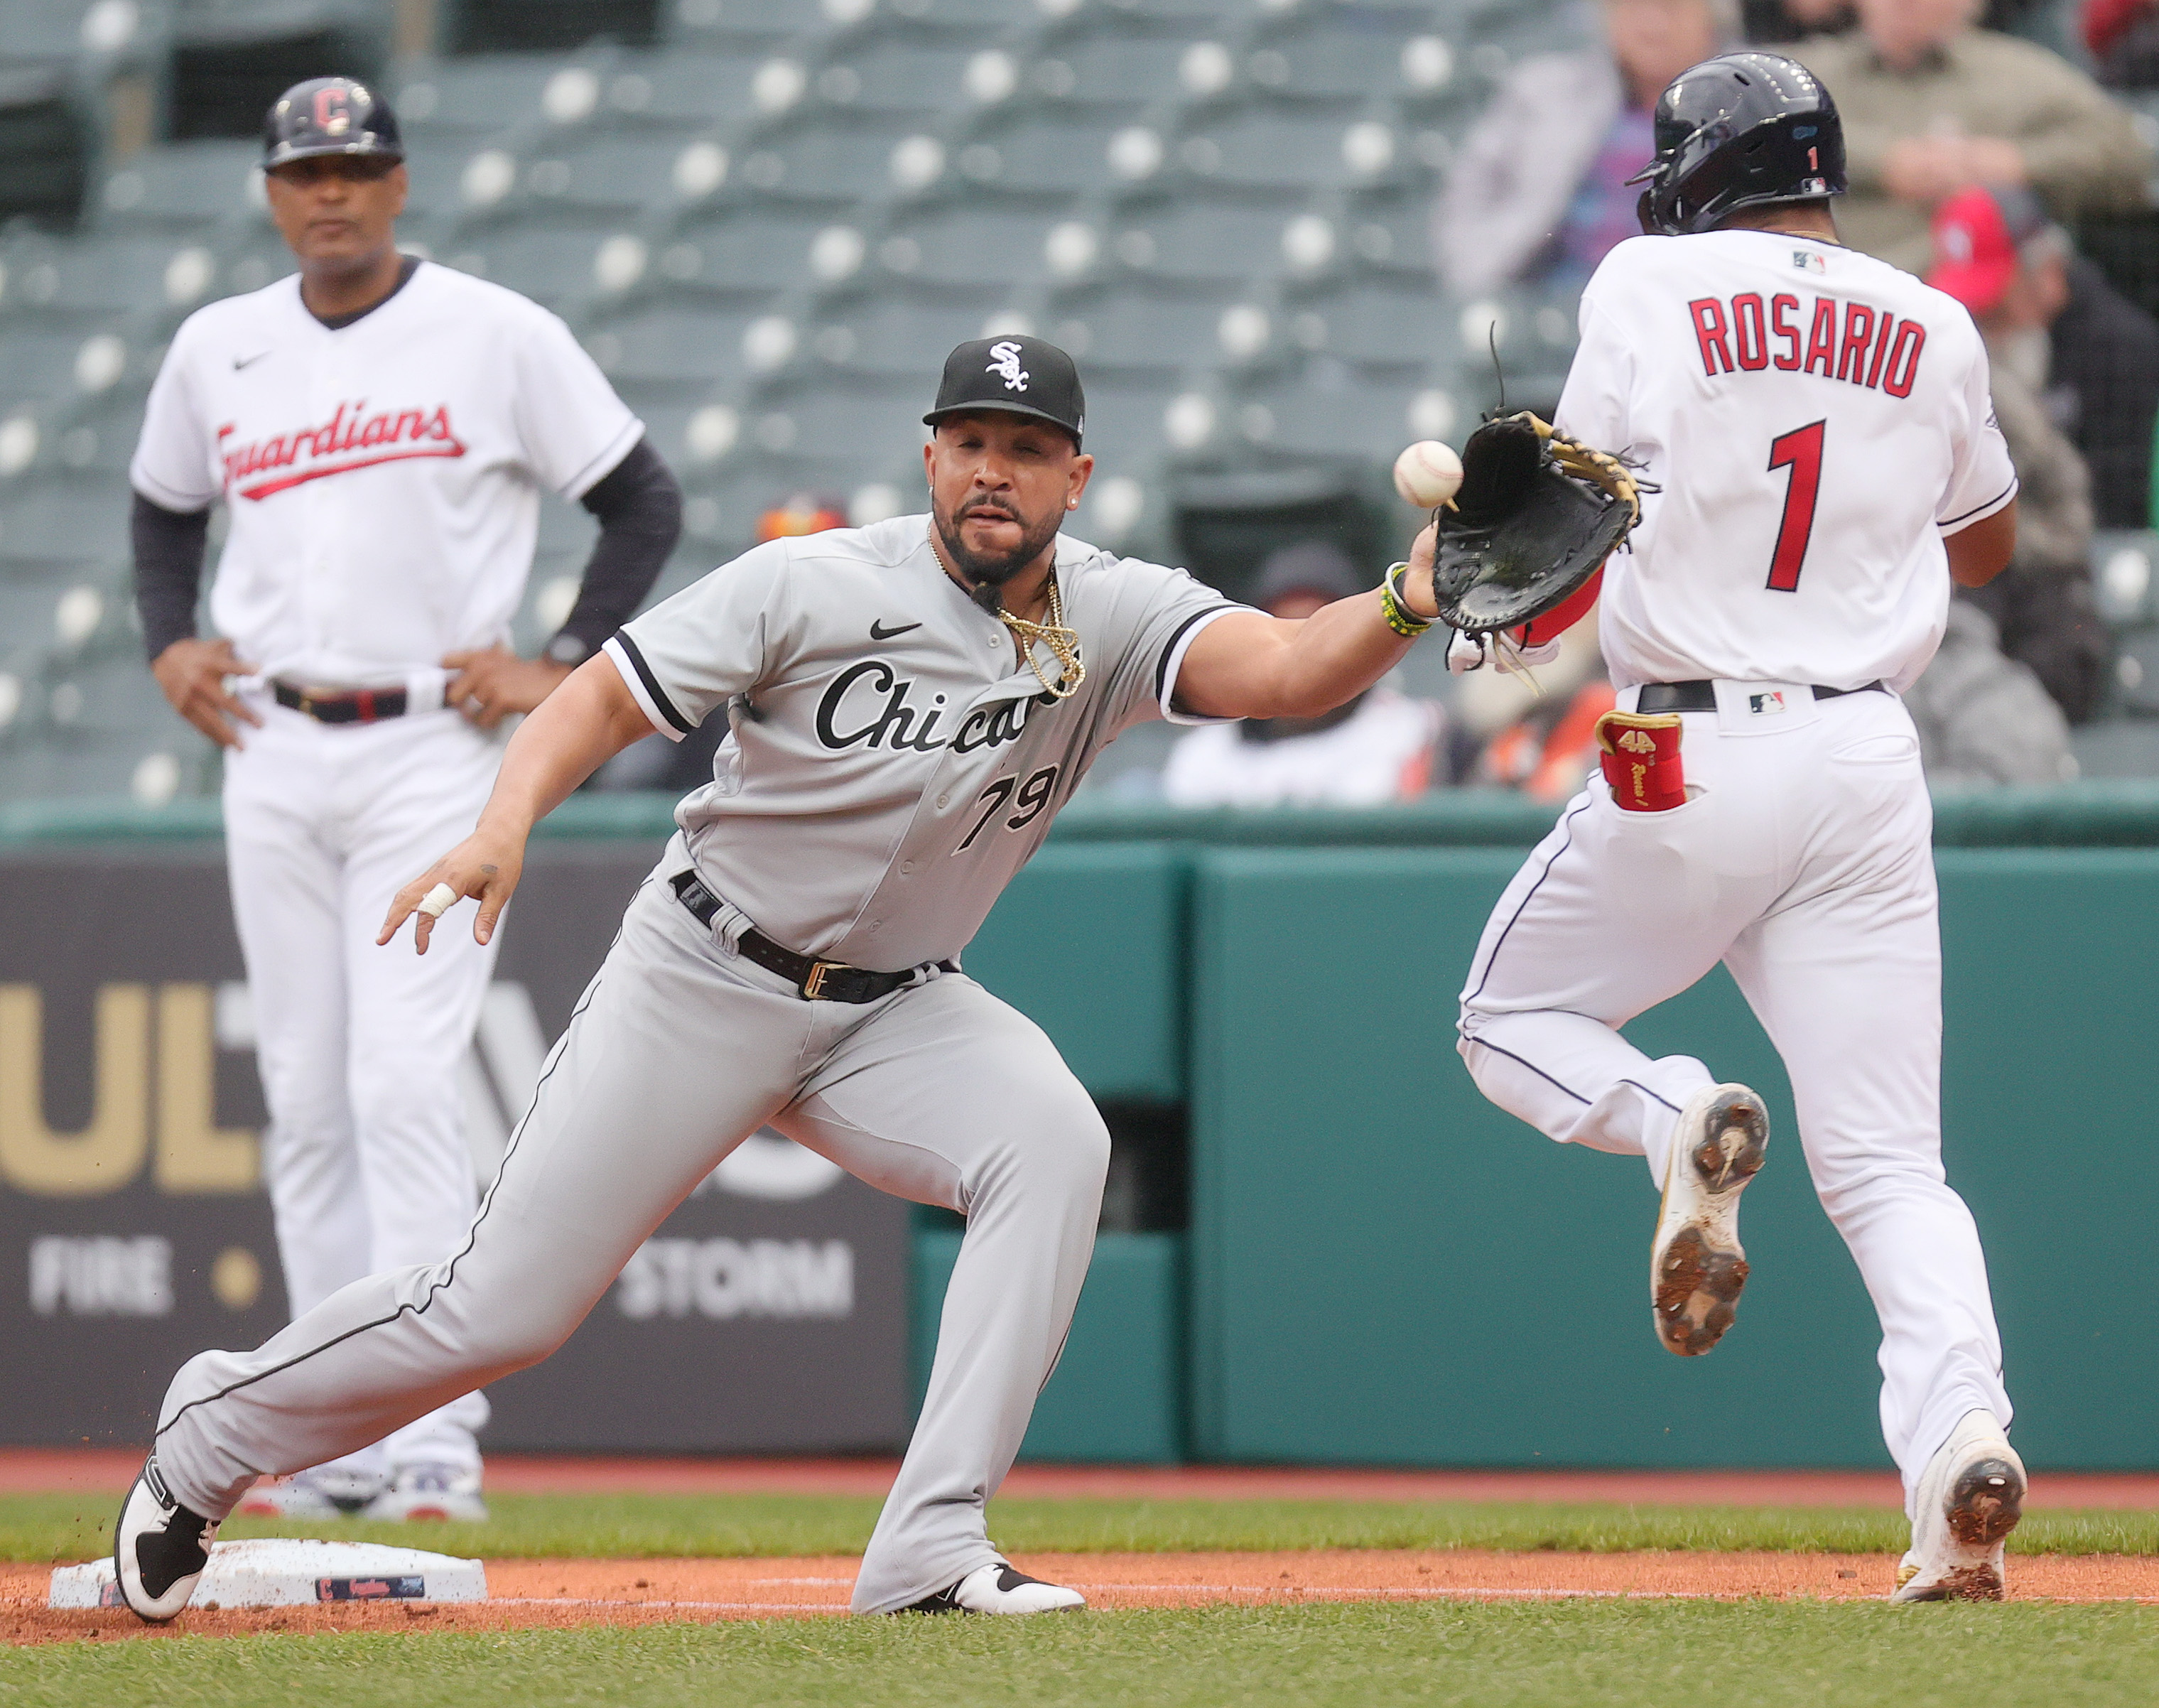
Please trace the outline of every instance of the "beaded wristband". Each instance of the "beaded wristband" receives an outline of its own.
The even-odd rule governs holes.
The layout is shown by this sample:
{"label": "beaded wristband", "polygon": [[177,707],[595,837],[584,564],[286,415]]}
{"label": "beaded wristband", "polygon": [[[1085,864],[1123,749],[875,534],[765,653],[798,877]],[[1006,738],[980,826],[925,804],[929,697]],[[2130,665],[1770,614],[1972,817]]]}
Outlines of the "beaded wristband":
{"label": "beaded wristband", "polygon": [[1391,629],[1404,639],[1416,639],[1429,630],[1436,619],[1424,619],[1410,609],[1400,595],[1398,578],[1411,567],[1406,562],[1399,562],[1390,567],[1380,587],[1382,613]]}

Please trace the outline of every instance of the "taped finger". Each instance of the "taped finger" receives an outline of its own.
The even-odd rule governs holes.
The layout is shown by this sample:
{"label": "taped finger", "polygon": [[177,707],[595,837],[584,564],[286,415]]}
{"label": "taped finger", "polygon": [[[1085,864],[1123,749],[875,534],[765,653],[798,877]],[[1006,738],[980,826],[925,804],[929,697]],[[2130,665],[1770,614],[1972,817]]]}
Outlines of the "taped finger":
{"label": "taped finger", "polygon": [[458,893],[445,882],[437,882],[418,903],[417,911],[432,919],[437,919],[458,899]]}

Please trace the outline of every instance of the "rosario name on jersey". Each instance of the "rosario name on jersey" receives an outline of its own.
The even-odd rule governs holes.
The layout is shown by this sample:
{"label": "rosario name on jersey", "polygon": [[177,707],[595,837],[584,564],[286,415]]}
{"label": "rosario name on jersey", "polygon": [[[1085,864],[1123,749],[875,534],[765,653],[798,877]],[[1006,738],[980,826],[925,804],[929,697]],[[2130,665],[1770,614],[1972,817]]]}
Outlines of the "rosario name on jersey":
{"label": "rosario name on jersey", "polygon": [[1940,642],[1949,589],[1943,537],[2005,508],[2016,495],[2017,479],[1992,411],[1986,347],[1964,307],[1913,277],[1854,251],[1779,232],[1731,230],[1696,235],[1629,239],[1608,254],[1581,299],[1581,343],[1557,411],[1556,426],[1587,443],[1625,456],[1654,485],[1629,551],[1613,554],[1604,579],[1599,636],[1615,685],[1716,678],[1858,687],[1880,679],[1901,690],[1917,677]]}
{"label": "rosario name on jersey", "polygon": [[210,603],[215,627],[257,669],[312,682],[362,686],[397,682],[410,668],[437,665],[446,652],[506,640],[531,567],[541,484],[574,499],[608,472],[636,443],[643,429],[561,320],[514,292],[425,262],[400,291],[357,322],[332,330],[306,311],[294,277],[198,310],[179,329],[153,387],[130,478],[136,489],[165,509],[189,513],[224,500],[230,523]]}
{"label": "rosario name on jersey", "polygon": [[[1076,694],[1059,701],[1018,656],[1010,632],[950,580],[929,543],[927,515],[773,541],[753,549],[628,624],[604,648],[654,727],[677,739],[724,706],[732,728],[717,751],[714,783],[686,798],[676,815],[703,879],[761,931],[795,951],[886,971],[957,956],[1102,749],[1126,727],[1157,717],[1202,723],[1170,709],[1184,651],[1208,622],[1236,607],[1182,570],[1118,557],[1060,536],[1055,572],[1086,675]],[[1056,662],[1038,645],[1034,655],[1055,682]]]}

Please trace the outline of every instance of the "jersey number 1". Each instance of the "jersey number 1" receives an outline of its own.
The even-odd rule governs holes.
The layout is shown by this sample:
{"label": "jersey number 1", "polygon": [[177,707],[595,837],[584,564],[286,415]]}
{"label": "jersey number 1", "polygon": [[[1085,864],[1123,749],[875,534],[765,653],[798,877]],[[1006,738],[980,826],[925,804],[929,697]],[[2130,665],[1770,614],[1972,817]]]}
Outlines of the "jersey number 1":
{"label": "jersey number 1", "polygon": [[1818,421],[1773,439],[1767,469],[1772,473],[1784,467],[1791,470],[1767,587],[1771,590],[1796,592],[1810,542],[1817,503],[1826,421]]}

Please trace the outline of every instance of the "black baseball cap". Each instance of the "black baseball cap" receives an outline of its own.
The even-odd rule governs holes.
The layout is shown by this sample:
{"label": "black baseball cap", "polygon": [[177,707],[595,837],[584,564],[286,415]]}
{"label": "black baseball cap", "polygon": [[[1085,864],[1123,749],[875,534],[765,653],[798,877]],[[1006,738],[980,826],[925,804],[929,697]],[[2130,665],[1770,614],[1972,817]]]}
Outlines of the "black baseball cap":
{"label": "black baseball cap", "polygon": [[962,343],[947,357],[934,408],[923,420],[933,427],[949,415],[994,411],[1031,417],[1050,422],[1072,435],[1076,450],[1081,441],[1085,406],[1084,391],[1074,360],[1062,349],[1034,337],[1015,334]]}
{"label": "black baseball cap", "polygon": [[263,167],[267,170],[300,159],[331,155],[375,157],[399,162],[406,157],[397,121],[386,100],[363,83],[343,76],[305,80],[286,91],[265,116]]}

